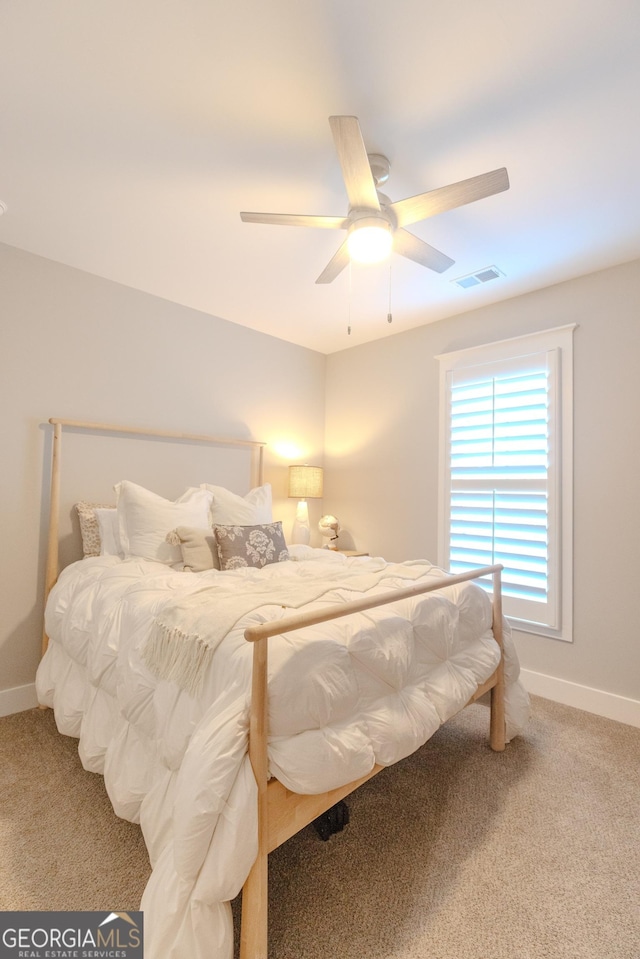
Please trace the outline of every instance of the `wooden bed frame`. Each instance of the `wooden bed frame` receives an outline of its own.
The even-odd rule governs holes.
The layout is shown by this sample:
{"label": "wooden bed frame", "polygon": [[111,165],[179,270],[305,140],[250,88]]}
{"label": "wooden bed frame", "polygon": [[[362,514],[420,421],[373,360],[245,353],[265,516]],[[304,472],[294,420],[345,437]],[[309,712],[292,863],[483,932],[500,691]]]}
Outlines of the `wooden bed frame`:
{"label": "wooden bed frame", "polygon": [[[293,793],[274,778],[268,778],[268,640],[272,636],[346,616],[460,583],[491,575],[493,579],[492,614],[492,630],[501,652],[499,665],[489,679],[479,687],[466,705],[471,704],[490,691],[490,746],[495,752],[505,749],[504,667],[502,618],[501,564],[440,578],[432,582],[378,594],[375,598],[351,601],[320,612],[299,613],[277,621],[248,628],[244,632],[245,639],[253,644],[253,663],[249,729],[249,756],[258,789],[258,855],[243,887],[240,945],[240,959],[268,959],[268,854],[383,769],[377,764],[364,777],[323,794],[304,795]],[[218,446],[246,446],[257,452],[256,485],[263,483],[263,442],[157,430],[149,430],[52,418],[48,421],[54,426],[48,545],[45,580],[46,598],[58,578],[58,553],[62,430],[66,427],[77,431],[118,433],[212,444]],[[43,656],[49,639],[43,630]]]}

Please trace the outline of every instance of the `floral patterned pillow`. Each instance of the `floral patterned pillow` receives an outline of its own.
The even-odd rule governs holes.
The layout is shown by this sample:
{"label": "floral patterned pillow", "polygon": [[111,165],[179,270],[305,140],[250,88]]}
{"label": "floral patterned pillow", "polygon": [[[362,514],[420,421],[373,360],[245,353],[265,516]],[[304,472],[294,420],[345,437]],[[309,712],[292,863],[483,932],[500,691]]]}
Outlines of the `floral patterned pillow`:
{"label": "floral patterned pillow", "polygon": [[260,567],[288,560],[289,556],[282,528],[282,523],[279,521],[267,524],[244,526],[231,526],[215,524],[213,529],[216,540],[221,571],[244,567]]}

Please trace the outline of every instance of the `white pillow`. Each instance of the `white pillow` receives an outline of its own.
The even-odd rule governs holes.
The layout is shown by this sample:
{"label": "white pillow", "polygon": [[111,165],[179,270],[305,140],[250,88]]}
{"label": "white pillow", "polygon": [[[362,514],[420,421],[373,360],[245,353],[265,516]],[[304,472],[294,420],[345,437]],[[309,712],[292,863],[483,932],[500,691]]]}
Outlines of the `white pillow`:
{"label": "white pillow", "polygon": [[178,526],[209,527],[209,516],[212,498],[211,492],[205,489],[189,488],[178,500],[172,502],[132,482],[124,480],[114,487],[116,492],[120,539],[122,552],[125,557],[135,556],[169,565],[181,566],[182,560],[180,546],[166,543],[166,534]]}
{"label": "white pillow", "polygon": [[110,555],[121,556],[123,555],[120,541],[118,512],[116,508],[95,508],[95,514],[100,536],[100,555]]}
{"label": "white pillow", "polygon": [[210,492],[213,496],[210,520],[211,524],[228,525],[249,525],[268,524],[272,522],[272,494],[271,485],[267,484],[253,489],[244,497],[234,493],[222,487],[208,484],[203,484],[200,488]]}

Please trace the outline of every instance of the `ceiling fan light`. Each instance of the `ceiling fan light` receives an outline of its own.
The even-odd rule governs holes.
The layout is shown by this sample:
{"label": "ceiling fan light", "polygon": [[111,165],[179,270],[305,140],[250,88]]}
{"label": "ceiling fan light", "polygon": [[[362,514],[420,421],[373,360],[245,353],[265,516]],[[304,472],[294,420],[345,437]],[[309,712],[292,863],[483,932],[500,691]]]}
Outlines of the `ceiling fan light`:
{"label": "ceiling fan light", "polygon": [[347,241],[347,247],[351,258],[361,263],[375,263],[384,260],[391,252],[393,238],[389,224],[383,221],[368,221],[364,223],[354,223],[350,230]]}

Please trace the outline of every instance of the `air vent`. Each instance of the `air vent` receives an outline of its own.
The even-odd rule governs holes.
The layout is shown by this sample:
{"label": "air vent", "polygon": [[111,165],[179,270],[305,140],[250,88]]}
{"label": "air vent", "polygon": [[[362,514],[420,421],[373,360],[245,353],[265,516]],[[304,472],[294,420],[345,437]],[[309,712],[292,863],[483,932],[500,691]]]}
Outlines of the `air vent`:
{"label": "air vent", "polygon": [[489,266],[479,271],[456,279],[452,281],[461,288],[466,289],[485,283],[496,278],[505,276],[506,275],[495,266]]}

